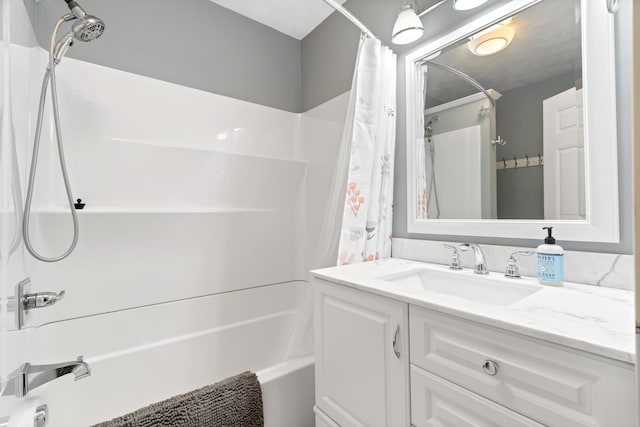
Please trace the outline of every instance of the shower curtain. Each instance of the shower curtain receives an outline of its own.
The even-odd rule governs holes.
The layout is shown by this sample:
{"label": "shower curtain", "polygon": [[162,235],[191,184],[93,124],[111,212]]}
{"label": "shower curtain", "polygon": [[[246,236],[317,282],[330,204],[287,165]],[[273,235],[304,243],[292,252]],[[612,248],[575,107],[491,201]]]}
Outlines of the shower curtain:
{"label": "shower curtain", "polygon": [[362,37],[351,94],[350,104],[353,108],[346,124],[342,144],[350,147],[350,156],[347,176],[343,211],[338,254],[338,264],[341,265],[386,258],[391,254],[392,209],[393,195],[393,170],[395,145],[396,77],[396,55],[377,39]]}
{"label": "shower curtain", "polygon": [[[311,265],[313,269],[336,265],[336,257],[339,252],[338,265],[366,260],[390,257],[393,181],[393,170],[395,139],[396,56],[378,40],[363,35],[360,41],[342,138],[329,192],[329,202],[325,208],[324,216],[320,238],[311,257]],[[313,295],[310,291],[300,312],[286,352],[287,358],[303,357],[313,354]],[[313,278],[310,274],[308,280],[311,284]]]}

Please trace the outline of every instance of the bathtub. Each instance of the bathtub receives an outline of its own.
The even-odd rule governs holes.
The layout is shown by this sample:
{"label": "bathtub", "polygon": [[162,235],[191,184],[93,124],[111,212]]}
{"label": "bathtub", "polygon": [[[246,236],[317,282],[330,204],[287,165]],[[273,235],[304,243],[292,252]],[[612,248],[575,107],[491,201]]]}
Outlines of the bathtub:
{"label": "bathtub", "polygon": [[247,370],[256,372],[262,386],[266,427],[313,427],[314,382],[314,357],[287,360],[286,350],[297,319],[298,312],[308,289],[308,283],[296,281],[200,297],[47,324],[32,330],[28,342],[35,347],[28,352],[36,356],[29,362],[37,364],[72,360],[83,354],[92,371],[91,377],[76,382],[68,375],[35,390],[24,400],[0,398],[0,417],[32,411],[40,402],[49,406],[49,427],[83,427],[119,416],[144,406],[221,380]]}
{"label": "bathtub", "polygon": [[265,427],[314,427],[313,407],[315,403],[314,382],[314,357],[309,357],[293,359],[258,372],[257,375],[261,385],[263,396],[263,403],[265,423]]}

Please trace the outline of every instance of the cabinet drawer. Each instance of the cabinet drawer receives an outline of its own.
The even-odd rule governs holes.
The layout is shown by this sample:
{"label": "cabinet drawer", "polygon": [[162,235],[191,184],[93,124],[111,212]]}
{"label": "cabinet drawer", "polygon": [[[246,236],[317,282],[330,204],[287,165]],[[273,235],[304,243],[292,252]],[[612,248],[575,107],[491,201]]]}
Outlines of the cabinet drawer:
{"label": "cabinet drawer", "polygon": [[487,426],[496,427],[543,427],[542,425],[438,377],[412,365],[411,370],[411,423],[416,427],[437,427],[444,426],[467,427]]}
{"label": "cabinet drawer", "polygon": [[[550,427],[634,427],[634,376],[632,366],[558,346],[418,307],[410,306],[410,359],[413,364]],[[487,360],[490,365],[482,368]]]}

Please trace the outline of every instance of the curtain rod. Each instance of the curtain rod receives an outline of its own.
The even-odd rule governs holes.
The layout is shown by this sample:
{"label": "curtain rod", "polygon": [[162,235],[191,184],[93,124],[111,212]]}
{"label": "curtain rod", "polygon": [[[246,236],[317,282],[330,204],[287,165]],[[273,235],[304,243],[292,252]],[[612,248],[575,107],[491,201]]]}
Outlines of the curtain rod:
{"label": "curtain rod", "polygon": [[379,40],[367,27],[350,12],[345,8],[333,0],[322,0],[326,3],[344,16],[359,28],[362,32],[375,38]]}
{"label": "curtain rod", "polygon": [[452,73],[466,81],[473,86],[482,92],[488,99],[493,109],[495,109],[496,105],[494,98],[491,95],[482,85],[472,78],[466,74],[454,68],[444,65],[432,62],[424,59],[421,63],[423,65],[431,66],[438,69]]}

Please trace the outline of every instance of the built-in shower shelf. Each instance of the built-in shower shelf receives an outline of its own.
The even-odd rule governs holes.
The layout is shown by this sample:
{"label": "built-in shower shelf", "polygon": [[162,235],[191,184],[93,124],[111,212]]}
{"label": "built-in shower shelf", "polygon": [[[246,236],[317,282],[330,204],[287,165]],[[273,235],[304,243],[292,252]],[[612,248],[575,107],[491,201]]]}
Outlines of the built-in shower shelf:
{"label": "built-in shower shelf", "polygon": [[[212,214],[221,213],[225,214],[230,213],[264,213],[274,211],[278,209],[260,208],[217,208],[195,207],[142,207],[138,208],[134,207],[88,207],[81,210],[76,210],[78,215],[103,214]],[[64,215],[69,213],[69,209],[48,209],[46,210],[32,211],[32,215]]]}

